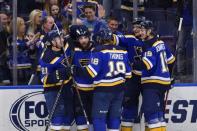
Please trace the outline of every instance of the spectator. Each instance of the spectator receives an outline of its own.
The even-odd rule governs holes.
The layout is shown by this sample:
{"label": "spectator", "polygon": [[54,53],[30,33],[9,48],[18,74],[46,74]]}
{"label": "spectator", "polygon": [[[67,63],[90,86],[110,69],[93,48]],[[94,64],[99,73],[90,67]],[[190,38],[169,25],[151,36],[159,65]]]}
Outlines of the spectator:
{"label": "spectator", "polygon": [[51,31],[54,25],[54,18],[52,16],[49,16],[45,17],[42,21],[42,26],[40,31],[39,31],[41,34],[41,42],[43,37],[44,39],[44,37],[47,33]]}
{"label": "spectator", "polygon": [[[86,25],[87,28],[88,26],[89,31],[93,34],[99,31],[99,30],[107,28],[107,25],[105,21],[97,17],[96,16],[95,7],[90,4],[86,5],[85,5],[83,9],[84,9],[85,19],[82,20],[82,24]],[[99,10],[100,13],[102,10]]]}
{"label": "spectator", "polygon": [[[20,17],[18,17],[17,20],[17,52],[17,64],[18,78],[20,84],[27,84],[28,81],[30,77],[31,73],[31,61],[29,55],[30,55],[29,53],[31,49],[30,47],[34,42],[33,40],[29,41],[26,39],[25,38],[25,32],[26,28],[24,19]],[[10,67],[12,70],[14,62],[13,59],[13,48],[14,47],[10,46],[10,50],[9,55],[10,55],[9,60]],[[12,26],[10,26],[11,31],[12,33]]]}
{"label": "spectator", "polygon": [[37,9],[36,9],[32,11],[29,16],[28,27],[27,32],[30,33],[30,32],[34,34],[36,33],[36,31],[40,30],[41,26],[42,19],[41,18],[42,11]]}
{"label": "spectator", "polygon": [[6,84],[10,84],[10,80],[8,74],[9,74],[9,70],[7,64],[7,45],[8,47],[7,39],[9,35],[8,30],[9,27],[8,26],[9,22],[8,24],[8,18],[7,14],[2,12],[1,14],[0,12],[0,83]]}
{"label": "spectator", "polygon": [[57,0],[46,0],[44,7],[44,11],[42,13],[42,17],[47,17],[45,16],[50,15],[50,9],[51,5],[55,5],[54,4],[59,6],[60,4],[61,3]]}
{"label": "spectator", "polygon": [[56,24],[61,31],[63,27],[62,26],[62,18],[59,6],[56,4],[54,4],[50,6],[50,17],[51,15],[54,19]]}
{"label": "spectator", "polygon": [[119,35],[123,34],[119,31],[118,32],[119,23],[118,19],[115,17],[109,17],[107,22],[108,24],[109,29],[110,28],[113,33],[114,34]]}

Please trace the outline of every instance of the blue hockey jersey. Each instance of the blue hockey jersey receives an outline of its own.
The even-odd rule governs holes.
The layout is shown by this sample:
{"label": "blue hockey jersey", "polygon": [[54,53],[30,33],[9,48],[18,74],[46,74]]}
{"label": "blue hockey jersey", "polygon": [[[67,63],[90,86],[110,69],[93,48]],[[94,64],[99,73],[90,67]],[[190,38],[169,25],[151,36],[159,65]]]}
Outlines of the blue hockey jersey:
{"label": "blue hockey jersey", "polygon": [[[74,48],[74,52],[75,50],[72,62],[72,64],[77,66],[79,67],[83,67],[88,65],[90,61],[91,53],[91,51],[89,50],[85,51],[80,48],[76,47]],[[76,74],[74,74],[74,78],[76,86],[81,90],[86,91],[93,90],[93,79],[89,78],[90,77],[85,77],[80,73],[79,72]]]}
{"label": "blue hockey jersey", "polygon": [[[45,89],[51,87],[56,87],[61,85],[62,83],[62,82],[59,75],[58,70],[62,69],[63,70],[66,68],[64,67],[65,61],[65,57],[63,51],[56,52],[48,48],[44,48],[43,53],[41,55],[39,62],[41,66],[41,80]],[[64,52],[66,53],[67,57],[67,59],[70,55],[70,51],[68,47],[68,44],[66,44],[64,48]],[[67,84],[71,79],[71,77],[68,77],[64,79],[64,84]]]}
{"label": "blue hockey jersey", "polygon": [[164,42],[160,40],[156,40],[152,45],[152,46],[145,51],[143,55],[142,60],[146,67],[146,68],[142,73],[141,82],[142,84],[147,83],[155,83],[164,85],[168,85],[171,84],[170,74],[168,66],[168,64],[172,64],[175,60],[175,58],[168,48],[167,47]]}
{"label": "blue hockey jersey", "polygon": [[90,76],[93,78],[94,82],[93,82],[95,87],[112,87],[117,86],[124,83],[126,78],[131,78],[131,67],[128,59],[128,55],[127,51],[123,50],[122,48],[118,46],[108,45],[101,45],[103,46],[98,46],[92,54],[91,56],[91,60],[88,66],[85,67]]}
{"label": "blue hockey jersey", "polygon": [[[137,58],[141,57],[142,53],[142,48],[144,44],[143,42],[139,40],[133,35],[114,35],[114,44],[117,45],[118,45],[125,48],[128,52],[128,56],[131,63],[133,63],[135,59],[139,59]],[[133,73],[137,75],[141,75],[143,73],[139,70],[132,70]]]}

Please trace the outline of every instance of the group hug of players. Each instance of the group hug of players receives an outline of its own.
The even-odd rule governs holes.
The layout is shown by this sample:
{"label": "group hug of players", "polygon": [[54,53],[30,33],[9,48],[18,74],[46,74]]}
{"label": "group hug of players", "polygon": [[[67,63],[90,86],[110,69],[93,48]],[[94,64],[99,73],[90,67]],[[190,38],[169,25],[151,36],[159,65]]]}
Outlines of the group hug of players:
{"label": "group hug of players", "polygon": [[[133,131],[132,127],[138,116],[144,114],[146,126],[144,131],[166,131],[166,125],[164,116],[165,106],[164,98],[165,96],[165,92],[170,89],[171,81],[170,75],[175,58],[166,45],[157,35],[154,30],[153,23],[148,20],[143,20],[139,18],[133,22],[133,35],[115,35],[108,29],[99,31],[93,36],[93,40],[91,42],[91,35],[87,28],[83,25],[71,25],[69,33],[69,37],[63,38],[59,32],[55,30],[53,30],[46,35],[48,35],[46,44],[47,48],[43,49],[39,62],[41,66],[42,72],[41,80],[43,84],[45,98],[49,114],[51,112],[59,90],[62,84],[64,85],[61,95],[54,113],[50,122],[50,129],[56,131],[69,131],[74,120],[78,131],[88,131],[89,125],[87,124],[92,124],[94,131]],[[140,93],[142,96],[142,106],[140,112],[138,108],[139,98]]]}

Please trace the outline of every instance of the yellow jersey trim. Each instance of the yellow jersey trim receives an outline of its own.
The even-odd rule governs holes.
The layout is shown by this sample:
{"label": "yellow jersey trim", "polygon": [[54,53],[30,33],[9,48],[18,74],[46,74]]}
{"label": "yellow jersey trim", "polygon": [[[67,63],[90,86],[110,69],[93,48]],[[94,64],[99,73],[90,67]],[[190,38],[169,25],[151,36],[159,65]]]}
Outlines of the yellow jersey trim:
{"label": "yellow jersey trim", "polygon": [[132,78],[132,75],[128,75],[130,76],[126,75],[125,78],[129,79]]}
{"label": "yellow jersey trim", "polygon": [[88,66],[85,67],[92,78],[96,77],[95,76],[95,75],[91,69],[90,70]]}
{"label": "yellow jersey trim", "polygon": [[84,91],[93,91],[94,89],[94,87],[89,88],[85,87],[77,87],[77,89]]}
{"label": "yellow jersey trim", "polygon": [[[44,79],[44,83],[43,87],[46,88],[57,86],[63,85],[62,84],[62,82],[60,82],[52,84],[46,84],[47,79],[47,75]],[[64,80],[63,84],[66,84],[73,78],[71,77],[70,76],[68,80]]]}
{"label": "yellow jersey trim", "polygon": [[113,45],[117,45],[116,35],[113,34]]}
{"label": "yellow jersey trim", "polygon": [[167,62],[167,64],[171,64],[174,63],[175,59],[175,58],[174,56],[172,60],[171,58],[171,60]]}
{"label": "yellow jersey trim", "polygon": [[60,57],[55,57],[50,63],[50,64],[54,64]]}
{"label": "yellow jersey trim", "polygon": [[167,85],[171,84],[171,81],[166,81],[154,79],[150,79],[152,80],[142,80],[141,82],[142,84],[149,83],[159,83],[157,84]]}
{"label": "yellow jersey trim", "polygon": [[120,80],[113,82],[109,83],[103,82],[95,84],[94,85],[95,87],[102,86],[106,87],[115,86],[121,84],[125,82],[125,80]]}
{"label": "yellow jersey trim", "polygon": [[132,70],[132,74],[133,73],[136,75],[141,76],[142,74],[142,73],[135,70]]}
{"label": "yellow jersey trim", "polygon": [[146,66],[149,71],[151,68],[150,64],[144,59],[142,60]]}
{"label": "yellow jersey trim", "polygon": [[153,44],[153,47],[157,46],[158,44],[165,43],[161,40],[157,41]]}

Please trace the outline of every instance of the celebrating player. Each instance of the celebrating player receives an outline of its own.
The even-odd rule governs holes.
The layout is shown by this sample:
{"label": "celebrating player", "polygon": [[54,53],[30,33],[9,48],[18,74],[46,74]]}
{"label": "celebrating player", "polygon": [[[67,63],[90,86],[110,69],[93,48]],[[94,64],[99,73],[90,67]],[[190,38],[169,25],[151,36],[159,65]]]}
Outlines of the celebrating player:
{"label": "celebrating player", "polygon": [[95,37],[97,41],[100,45],[96,47],[94,51],[91,56],[91,61],[89,65],[85,67],[86,70],[91,78],[93,78],[95,87],[93,97],[92,117],[93,123],[94,131],[106,131],[106,123],[109,130],[118,131],[119,131],[121,111],[121,107],[124,94],[124,87],[125,79],[127,78],[131,78],[131,69],[128,58],[128,53],[122,48],[121,47],[112,45],[112,33],[108,30],[103,30],[105,31],[100,31]]}
{"label": "celebrating player", "polygon": [[[73,74],[77,90],[79,91],[80,98],[79,97],[77,93],[78,92],[74,92],[75,114],[75,119],[77,126],[77,130],[80,131],[87,131],[88,129],[87,121],[84,115],[84,113],[83,111],[84,109],[87,114],[89,123],[92,123],[91,116],[92,101],[93,89],[93,79],[86,77],[85,78],[81,72],[80,72],[75,74]],[[83,25],[72,25],[70,28],[70,35],[71,37],[74,41],[74,46],[75,44],[72,62],[72,64],[82,68],[82,67],[87,66],[90,61],[91,54],[91,50],[95,47],[94,46],[93,42],[90,41],[90,32],[89,32],[87,27]],[[79,100],[80,99],[83,105],[83,110]]]}
{"label": "celebrating player", "polygon": [[[71,123],[73,119],[73,113],[72,108],[73,98],[72,100],[73,94],[71,90],[71,81],[70,83],[71,78],[64,66],[64,60],[68,58],[65,58],[64,53],[66,53],[68,57],[69,55],[68,46],[66,43],[63,51],[63,48],[64,44],[63,39],[59,35],[57,31],[53,30],[47,34],[47,40],[46,45],[47,43],[48,47],[44,49],[40,59],[40,63],[42,72],[41,82],[42,81],[44,89],[44,94],[46,101],[47,107],[49,114],[54,111],[54,112],[50,121],[50,128],[51,130],[60,131],[66,131],[70,129]],[[58,92],[62,85],[63,87],[59,100],[55,109],[53,108],[57,97]]]}
{"label": "celebrating player", "polygon": [[141,32],[141,39],[143,39],[145,43],[145,50],[141,59],[135,62],[133,68],[136,69],[142,69],[142,74],[141,78],[143,103],[142,104],[144,114],[147,124],[148,128],[145,129],[148,131],[166,131],[166,125],[164,117],[164,97],[165,93],[170,87],[171,81],[170,76],[169,65],[173,63],[175,59],[175,58],[169,50],[164,42],[157,37],[154,31],[153,25],[152,21],[145,21],[140,23],[142,27]]}

